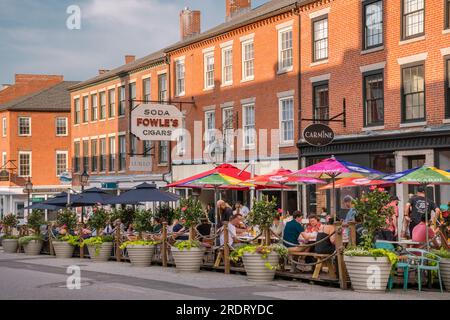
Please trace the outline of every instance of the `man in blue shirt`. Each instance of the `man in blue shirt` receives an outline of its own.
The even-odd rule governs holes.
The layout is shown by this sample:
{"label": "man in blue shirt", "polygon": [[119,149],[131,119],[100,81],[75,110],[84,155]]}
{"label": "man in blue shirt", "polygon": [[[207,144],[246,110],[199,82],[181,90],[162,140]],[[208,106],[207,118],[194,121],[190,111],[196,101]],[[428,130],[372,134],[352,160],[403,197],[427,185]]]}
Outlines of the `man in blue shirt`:
{"label": "man in blue shirt", "polygon": [[298,239],[301,233],[305,231],[301,223],[303,216],[300,211],[295,211],[293,215],[293,220],[287,223],[284,229],[283,234],[283,238],[286,242],[283,244],[287,247],[295,247],[294,244],[297,245],[299,244]]}

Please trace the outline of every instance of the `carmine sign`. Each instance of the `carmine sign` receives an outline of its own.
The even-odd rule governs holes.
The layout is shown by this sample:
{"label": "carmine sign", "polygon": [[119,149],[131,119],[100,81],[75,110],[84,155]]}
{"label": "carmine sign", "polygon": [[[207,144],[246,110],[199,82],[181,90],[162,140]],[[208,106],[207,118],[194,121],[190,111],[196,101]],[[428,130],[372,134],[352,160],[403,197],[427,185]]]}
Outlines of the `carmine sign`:
{"label": "carmine sign", "polygon": [[181,129],[183,115],[174,105],[154,104],[143,104],[138,106],[132,111],[131,118],[131,132],[141,140],[150,141],[168,141],[175,140],[176,136],[173,134],[177,129]]}

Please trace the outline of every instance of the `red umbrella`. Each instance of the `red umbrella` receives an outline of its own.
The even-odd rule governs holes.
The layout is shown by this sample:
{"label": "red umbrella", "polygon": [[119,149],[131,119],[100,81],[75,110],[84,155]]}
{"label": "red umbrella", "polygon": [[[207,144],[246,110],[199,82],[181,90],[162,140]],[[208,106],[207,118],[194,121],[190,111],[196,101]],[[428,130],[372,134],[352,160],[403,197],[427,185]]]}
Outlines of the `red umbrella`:
{"label": "red umbrella", "polygon": [[275,184],[304,183],[321,184],[326,182],[318,179],[307,177],[302,177],[292,176],[292,171],[288,169],[281,168],[268,174],[260,175],[251,179],[245,181],[245,182],[252,183],[258,185],[271,185]]}
{"label": "red umbrella", "polygon": [[[381,180],[373,180],[365,178],[342,178],[344,179],[340,179],[335,182],[335,188],[357,187],[380,185],[392,184],[393,183],[387,181]],[[331,183],[327,185],[320,188],[320,190],[324,190],[331,189],[333,188],[333,184]]]}

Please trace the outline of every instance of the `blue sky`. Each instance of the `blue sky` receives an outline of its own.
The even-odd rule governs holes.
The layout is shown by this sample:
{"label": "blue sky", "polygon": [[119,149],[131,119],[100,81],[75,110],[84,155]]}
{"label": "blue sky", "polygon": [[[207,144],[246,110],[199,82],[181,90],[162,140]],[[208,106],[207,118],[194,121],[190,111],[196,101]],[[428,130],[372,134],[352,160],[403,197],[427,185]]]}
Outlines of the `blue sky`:
{"label": "blue sky", "polygon": [[[99,69],[111,69],[124,63],[124,55],[131,54],[140,57],[162,48],[179,40],[179,11],[186,6],[202,11],[202,30],[204,31],[224,21],[225,15],[225,0],[57,0],[0,0],[0,84],[14,83],[14,73],[63,74],[66,80],[85,80],[96,75]],[[70,15],[65,12],[70,5],[78,5],[81,9],[81,30],[69,30],[66,26],[66,21]],[[269,0],[253,0],[253,7],[263,4]]]}

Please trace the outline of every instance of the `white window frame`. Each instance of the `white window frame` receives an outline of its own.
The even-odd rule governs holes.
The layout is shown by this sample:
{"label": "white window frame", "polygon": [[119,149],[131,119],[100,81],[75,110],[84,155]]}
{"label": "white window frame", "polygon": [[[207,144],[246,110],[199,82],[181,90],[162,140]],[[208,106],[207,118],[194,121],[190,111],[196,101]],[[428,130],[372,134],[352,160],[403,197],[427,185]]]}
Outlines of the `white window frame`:
{"label": "white window frame", "polygon": [[[313,62],[326,61],[329,57],[329,18],[327,14],[326,15],[320,16],[314,19],[312,26],[313,56]],[[321,23],[325,22],[326,20],[326,36],[322,38],[318,39],[316,38],[315,31],[315,27],[317,23]],[[325,44],[326,42],[326,55],[322,57],[322,56],[319,57],[315,54],[317,53],[316,49],[317,49],[316,45],[318,45],[320,41],[324,41]]]}
{"label": "white window frame", "polygon": [[[233,83],[233,48],[232,46],[229,46],[222,48],[222,84],[223,86],[232,85]],[[230,65],[226,65],[226,54],[227,52],[231,52],[231,63]],[[226,68],[230,68],[230,76],[231,80],[226,81]]]}
{"label": "white window frame", "polygon": [[99,107],[98,98],[99,98],[97,93],[93,94],[92,94],[90,98],[91,104],[91,117],[90,121],[92,122],[96,122],[99,118],[98,115]]}
{"label": "white window frame", "polygon": [[[30,151],[19,151],[18,156],[18,176],[21,177],[27,178],[28,177],[32,177],[32,152]],[[22,175],[21,172],[21,163],[20,159],[21,155],[29,155],[29,175]]]}
{"label": "white window frame", "polygon": [[226,145],[225,148],[229,148],[230,152],[234,152],[234,127],[230,129],[227,125],[226,120],[227,122],[226,114],[231,111],[232,117],[234,117],[234,109],[231,105],[230,107],[224,107],[222,110],[222,121],[223,131],[222,129],[223,140]]}
{"label": "white window frame", "polygon": [[7,136],[7,119],[8,118],[4,117],[2,119],[2,136],[5,137]]}
{"label": "white window frame", "polygon": [[7,159],[7,152],[3,151],[5,152],[2,152],[2,166],[5,166],[8,160]]}
{"label": "white window frame", "polygon": [[[205,150],[208,150],[209,146],[215,143],[216,139],[215,135],[216,129],[216,122],[215,115],[216,117],[215,110],[205,111]],[[213,127],[209,129],[209,124],[208,120],[210,115],[212,115],[212,121]]]}
{"label": "white window frame", "polygon": [[[255,55],[254,40],[252,37],[251,39],[244,41],[241,43],[242,53],[242,81],[249,81],[254,80],[255,68]],[[248,60],[245,59],[246,53],[246,46],[252,44],[253,46],[253,58]],[[250,62],[254,63],[253,64],[253,69],[252,67],[253,73],[249,76],[246,71],[247,69],[245,64]]]}
{"label": "white window frame", "polygon": [[[242,115],[243,113],[242,119],[243,139],[243,148],[246,149],[254,149],[256,145],[256,116],[255,103],[249,103],[247,104],[243,104],[242,107]],[[253,143],[250,143],[248,145],[246,139],[247,135],[247,129],[250,125],[246,124],[247,112],[247,108],[250,108],[248,107],[253,107],[253,136]]]}
{"label": "white window frame", "polygon": [[[58,137],[64,136],[68,136],[68,118],[66,117],[57,117],[55,120],[55,126],[56,136],[60,136]],[[65,134],[58,134],[58,120],[61,120],[59,119],[64,119],[65,123]]]}
{"label": "white window frame", "polygon": [[[208,52],[204,53],[204,88],[205,90],[212,89],[214,88],[215,74],[215,59],[214,52],[212,51],[210,52]],[[212,70],[208,70],[208,59],[211,58],[213,59],[213,65],[212,63],[213,68]],[[210,85],[208,82],[210,79],[208,78],[208,74],[212,72],[212,82]]]}
{"label": "white window frame", "polygon": [[[32,124],[31,117],[27,116],[19,116],[18,119],[18,135],[24,137],[33,135],[32,134]],[[29,121],[29,133],[27,134],[21,134],[20,131],[21,126],[20,125],[20,120],[22,119],[28,119]]]}
{"label": "white window frame", "polygon": [[175,60],[175,87],[176,96],[180,97],[185,95],[185,61],[184,57],[179,59]]}
{"label": "white window frame", "polygon": [[[285,97],[279,98],[279,124],[280,140],[280,144],[283,145],[292,145],[294,144],[295,136],[295,124],[294,117],[295,101],[293,96],[287,96]],[[283,102],[291,99],[292,103],[292,119],[286,119],[288,120],[283,119],[283,111],[282,113]],[[292,128],[292,139],[290,140],[284,140],[284,127],[282,123],[290,121],[291,121],[293,125]]]}
{"label": "white window frame", "polygon": [[[278,30],[278,71],[281,72],[288,72],[293,70],[293,61],[294,57],[293,52],[293,28],[294,27],[290,26]],[[282,38],[283,34],[289,32],[292,34],[291,37],[292,47],[291,45],[290,49],[285,49],[285,51],[291,50],[291,61],[292,59],[291,65],[287,66],[288,67],[283,67],[283,51],[282,47],[283,43]]]}
{"label": "white window frame", "polygon": [[55,156],[55,169],[56,177],[60,177],[61,174],[58,174],[58,155],[65,155],[66,163],[65,169],[61,172],[63,173],[67,171],[68,171],[68,151],[65,151],[57,150]]}
{"label": "white window frame", "polygon": [[181,128],[182,132],[178,135],[177,139],[177,143],[176,148],[178,156],[184,156],[186,153],[186,119],[184,115],[182,119]]}

